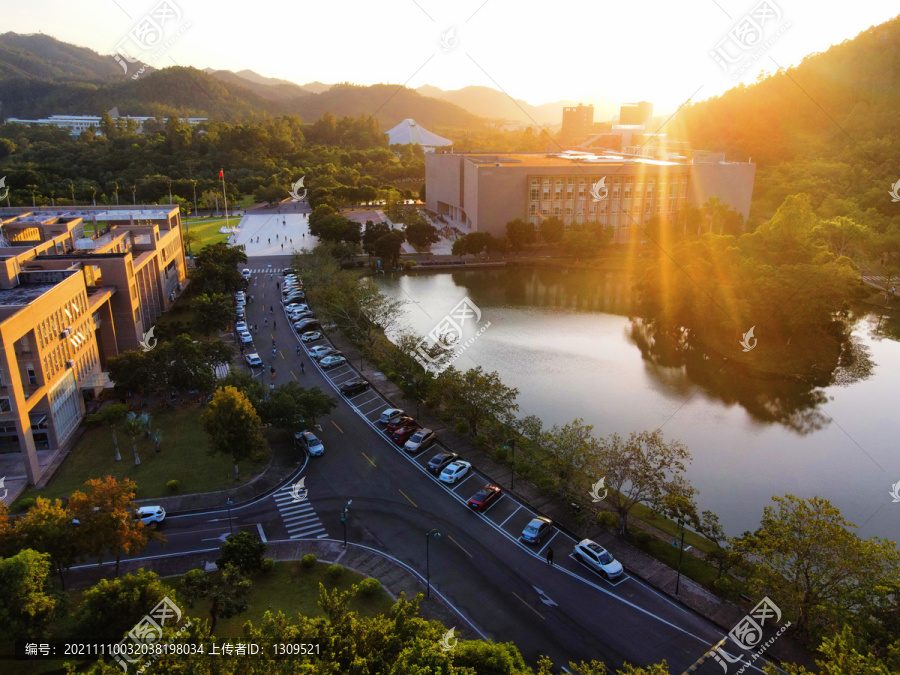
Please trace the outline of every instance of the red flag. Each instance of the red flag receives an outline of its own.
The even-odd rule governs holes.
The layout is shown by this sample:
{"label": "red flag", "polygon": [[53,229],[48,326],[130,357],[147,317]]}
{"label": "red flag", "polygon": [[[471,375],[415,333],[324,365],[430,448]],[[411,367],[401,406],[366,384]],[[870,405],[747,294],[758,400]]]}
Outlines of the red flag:
{"label": "red flag", "polygon": [[223,169],[220,169],[220,171],[219,178],[223,178]]}

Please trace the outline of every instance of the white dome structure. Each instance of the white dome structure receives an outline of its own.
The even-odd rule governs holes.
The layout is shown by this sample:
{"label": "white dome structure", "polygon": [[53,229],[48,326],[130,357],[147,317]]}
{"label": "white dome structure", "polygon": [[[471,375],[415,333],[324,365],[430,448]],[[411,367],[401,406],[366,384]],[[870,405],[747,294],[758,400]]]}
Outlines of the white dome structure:
{"label": "white dome structure", "polygon": [[452,146],[453,142],[449,139],[440,136],[420,126],[412,119],[406,119],[387,132],[390,144],[414,144],[422,146],[425,152],[433,152],[436,147]]}

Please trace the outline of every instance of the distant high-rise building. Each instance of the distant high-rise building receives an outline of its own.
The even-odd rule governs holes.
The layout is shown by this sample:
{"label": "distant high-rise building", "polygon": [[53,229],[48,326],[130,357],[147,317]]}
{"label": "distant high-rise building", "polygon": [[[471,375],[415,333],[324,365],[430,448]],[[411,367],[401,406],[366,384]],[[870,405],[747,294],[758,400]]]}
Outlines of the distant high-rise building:
{"label": "distant high-rise building", "polygon": [[565,141],[573,141],[584,138],[591,133],[593,124],[594,110],[593,105],[584,105],[580,103],[576,106],[572,107],[564,107],[563,112],[563,118],[560,138]]}
{"label": "distant high-rise building", "polygon": [[637,103],[629,103],[621,105],[619,125],[646,125],[653,118],[653,103],[642,101]]}

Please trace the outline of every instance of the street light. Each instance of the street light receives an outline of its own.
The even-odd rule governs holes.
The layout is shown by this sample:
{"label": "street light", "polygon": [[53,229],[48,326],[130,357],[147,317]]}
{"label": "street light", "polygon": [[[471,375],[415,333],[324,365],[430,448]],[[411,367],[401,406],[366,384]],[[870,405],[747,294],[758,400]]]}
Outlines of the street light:
{"label": "street light", "polygon": [[506,440],[504,445],[504,449],[511,450],[511,485],[510,489],[513,490],[514,488],[514,461],[515,441],[515,437]]}
{"label": "street light", "polygon": [[352,503],[352,500],[349,500],[344,508],[342,512],[341,519],[341,523],[343,527],[344,540],[343,545],[346,549],[347,545],[347,525],[346,525],[349,515],[349,509]]}
{"label": "street light", "polygon": [[231,535],[234,534],[232,518],[231,517],[231,507],[233,503],[232,499],[229,497],[226,502],[226,504],[228,511],[228,517]]}
{"label": "street light", "polygon": [[681,537],[679,555],[677,574],[675,594],[679,594],[680,583],[681,567],[684,548],[684,536],[685,532],[684,527],[684,522],[682,518],[679,518],[677,522],[680,528],[680,533]]}
{"label": "street light", "polygon": [[426,597],[430,598],[430,557],[429,548],[431,536],[433,535],[435,539],[439,539],[441,535],[439,531],[435,528],[426,533],[426,589],[427,587]]}

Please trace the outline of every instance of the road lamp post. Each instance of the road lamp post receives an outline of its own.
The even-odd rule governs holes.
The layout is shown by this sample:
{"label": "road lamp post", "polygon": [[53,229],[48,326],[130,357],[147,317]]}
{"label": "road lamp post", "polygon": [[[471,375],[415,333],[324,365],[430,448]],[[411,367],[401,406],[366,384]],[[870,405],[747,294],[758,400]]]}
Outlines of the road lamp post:
{"label": "road lamp post", "polygon": [[511,485],[510,489],[514,491],[514,483],[515,469],[514,465],[515,437],[509,439],[505,442],[504,449],[507,449],[511,451]]}
{"label": "road lamp post", "polygon": [[682,518],[679,518],[677,522],[680,528],[680,547],[675,592],[677,596],[679,594],[681,569],[684,546],[684,536],[685,532],[684,527],[684,522]]}
{"label": "road lamp post", "polygon": [[426,597],[430,598],[430,541],[433,534],[435,539],[439,539],[441,535],[439,531],[435,528],[426,533]]}
{"label": "road lamp post", "polygon": [[233,503],[232,499],[229,497],[226,502],[226,504],[228,511],[228,516],[229,524],[231,535],[234,534],[232,518],[231,517],[231,507]]}
{"label": "road lamp post", "polygon": [[352,503],[352,500],[349,500],[345,506],[342,512],[341,519],[341,523],[343,527],[343,532],[344,538],[343,545],[346,549],[347,545],[347,522],[349,515],[349,509]]}

